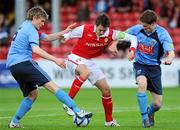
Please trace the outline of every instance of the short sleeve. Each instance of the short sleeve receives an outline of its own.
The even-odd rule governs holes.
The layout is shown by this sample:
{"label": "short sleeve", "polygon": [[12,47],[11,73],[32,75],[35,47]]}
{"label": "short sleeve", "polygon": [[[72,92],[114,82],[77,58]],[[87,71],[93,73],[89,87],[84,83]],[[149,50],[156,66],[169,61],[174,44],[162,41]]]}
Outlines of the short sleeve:
{"label": "short sleeve", "polygon": [[113,30],[113,32],[112,39],[115,40],[123,40],[125,36],[125,33],[117,30]]}
{"label": "short sleeve", "polygon": [[38,32],[34,29],[30,30],[29,31],[28,40],[31,46],[36,46],[34,45],[39,46],[39,36]]}
{"label": "short sleeve", "polygon": [[73,38],[81,38],[83,34],[84,29],[84,25],[77,27],[71,31],[63,35],[66,40]]}
{"label": "short sleeve", "polygon": [[162,42],[164,51],[166,52],[169,51],[173,51],[174,49],[174,47],[172,39],[167,31],[164,31],[163,36],[162,34],[163,37]]}

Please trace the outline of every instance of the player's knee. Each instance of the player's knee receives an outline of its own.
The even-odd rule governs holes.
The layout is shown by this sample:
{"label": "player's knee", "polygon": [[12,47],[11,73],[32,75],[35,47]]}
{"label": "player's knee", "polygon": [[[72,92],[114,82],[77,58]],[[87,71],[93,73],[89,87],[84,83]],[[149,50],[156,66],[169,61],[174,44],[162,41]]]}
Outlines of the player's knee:
{"label": "player's knee", "polygon": [[38,91],[37,90],[33,90],[35,91],[30,92],[28,96],[31,100],[35,101],[37,99],[38,95]]}
{"label": "player's knee", "polygon": [[84,79],[88,79],[88,78],[90,74],[91,73],[89,69],[86,70],[79,75]]}
{"label": "player's knee", "polygon": [[88,68],[85,73],[86,78],[88,78],[89,77],[91,72],[90,71]]}
{"label": "player's knee", "polygon": [[139,84],[138,91],[141,92],[145,92],[147,87],[146,86],[145,84]]}
{"label": "player's knee", "polygon": [[111,91],[109,87],[105,87],[107,88],[103,88],[102,91],[102,95],[105,96],[110,96],[111,95]]}
{"label": "player's knee", "polygon": [[138,87],[139,85],[138,90],[142,92],[142,91],[146,91],[147,85],[147,81],[145,79],[142,79],[138,80]]}
{"label": "player's knee", "polygon": [[158,102],[154,102],[155,107],[159,110],[161,108],[162,104],[159,100]]}

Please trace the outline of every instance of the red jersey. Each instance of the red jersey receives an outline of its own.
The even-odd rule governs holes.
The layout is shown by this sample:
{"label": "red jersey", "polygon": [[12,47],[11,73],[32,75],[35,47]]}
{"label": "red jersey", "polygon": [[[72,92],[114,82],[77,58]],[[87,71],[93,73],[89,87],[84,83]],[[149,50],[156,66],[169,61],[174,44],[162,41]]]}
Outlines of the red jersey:
{"label": "red jersey", "polygon": [[84,25],[84,28],[83,33],[81,38],[79,38],[78,42],[75,46],[72,51],[72,53],[84,58],[88,58],[87,59],[96,57],[101,55],[103,51],[104,51],[113,40],[112,38],[113,30],[111,29],[109,29],[109,33],[108,36],[102,37],[97,37],[95,32],[94,31],[94,27],[96,26],[89,24],[91,25]]}

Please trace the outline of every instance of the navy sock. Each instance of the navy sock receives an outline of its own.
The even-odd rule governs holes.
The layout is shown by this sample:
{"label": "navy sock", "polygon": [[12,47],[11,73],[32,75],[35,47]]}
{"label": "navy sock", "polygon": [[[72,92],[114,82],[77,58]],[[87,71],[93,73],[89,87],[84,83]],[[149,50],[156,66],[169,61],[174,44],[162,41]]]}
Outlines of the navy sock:
{"label": "navy sock", "polygon": [[55,94],[55,95],[59,101],[60,101],[65,104],[75,112],[79,112],[80,110],[76,105],[74,101],[70,98],[68,94],[67,94],[62,90],[59,89]]}
{"label": "navy sock", "polygon": [[25,97],[21,103],[17,111],[16,112],[15,116],[12,118],[12,121],[15,123],[19,123],[19,120],[30,110],[33,103],[33,101],[27,97]]}
{"label": "navy sock", "polygon": [[147,104],[148,101],[147,100],[147,96],[146,93],[142,93],[138,92],[137,95],[138,103],[141,114],[142,120],[144,120],[148,118],[147,109],[148,104],[147,106],[148,102]]}
{"label": "navy sock", "polygon": [[149,107],[148,112],[149,115],[153,115],[154,113],[160,109],[160,107],[158,107],[155,105],[154,104],[153,102],[152,102]]}

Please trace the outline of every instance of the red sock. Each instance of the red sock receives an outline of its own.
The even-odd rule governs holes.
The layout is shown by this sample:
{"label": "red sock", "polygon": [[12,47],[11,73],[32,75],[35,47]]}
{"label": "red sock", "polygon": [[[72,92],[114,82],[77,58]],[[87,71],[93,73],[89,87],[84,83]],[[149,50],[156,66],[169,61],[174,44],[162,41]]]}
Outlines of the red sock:
{"label": "red sock", "polygon": [[69,92],[69,96],[73,99],[78,92],[80,88],[85,81],[82,77],[78,76],[77,76],[75,80],[74,80]]}
{"label": "red sock", "polygon": [[113,120],[112,113],[112,106],[113,108],[112,100],[111,96],[107,97],[103,97],[102,95],[102,103],[104,108],[105,114],[106,122],[109,122]]}

